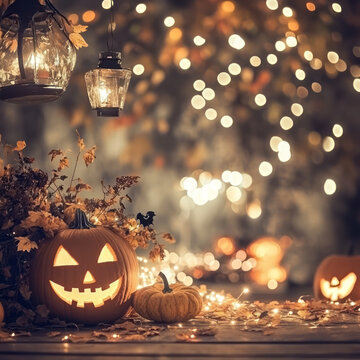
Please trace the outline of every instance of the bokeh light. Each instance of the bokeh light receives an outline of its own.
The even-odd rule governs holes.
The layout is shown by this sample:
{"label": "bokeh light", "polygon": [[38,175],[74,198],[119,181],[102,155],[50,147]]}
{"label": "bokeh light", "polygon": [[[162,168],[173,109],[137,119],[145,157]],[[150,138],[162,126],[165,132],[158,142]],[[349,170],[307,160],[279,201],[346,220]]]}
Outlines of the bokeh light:
{"label": "bokeh light", "polygon": [[[136,7],[135,9],[137,13],[141,14],[145,13],[145,12],[147,8],[146,4],[142,3],[139,3]],[[111,6],[107,7],[110,8],[110,7]]]}
{"label": "bokeh light", "polygon": [[234,48],[238,50],[242,49],[245,45],[245,41],[244,40],[240,35],[236,34],[232,34],[228,39],[229,45]]}
{"label": "bokeh light", "polygon": [[333,195],[336,191],[336,184],[334,180],[332,179],[326,179],[326,181],[324,183],[324,190],[325,194],[329,195]]}
{"label": "bokeh light", "polygon": [[164,25],[167,27],[171,27],[175,25],[175,19],[171,16],[167,16],[164,20]]}

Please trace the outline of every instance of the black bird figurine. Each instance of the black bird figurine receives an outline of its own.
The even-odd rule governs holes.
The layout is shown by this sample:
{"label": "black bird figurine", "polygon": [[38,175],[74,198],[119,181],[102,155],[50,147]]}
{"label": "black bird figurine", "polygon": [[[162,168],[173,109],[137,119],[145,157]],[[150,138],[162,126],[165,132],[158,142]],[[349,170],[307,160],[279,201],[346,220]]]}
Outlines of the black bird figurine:
{"label": "black bird figurine", "polygon": [[136,218],[141,222],[139,223],[145,227],[149,227],[151,225],[153,225],[153,219],[156,215],[153,211],[149,211],[145,214],[147,215],[143,215],[142,213],[138,213]]}

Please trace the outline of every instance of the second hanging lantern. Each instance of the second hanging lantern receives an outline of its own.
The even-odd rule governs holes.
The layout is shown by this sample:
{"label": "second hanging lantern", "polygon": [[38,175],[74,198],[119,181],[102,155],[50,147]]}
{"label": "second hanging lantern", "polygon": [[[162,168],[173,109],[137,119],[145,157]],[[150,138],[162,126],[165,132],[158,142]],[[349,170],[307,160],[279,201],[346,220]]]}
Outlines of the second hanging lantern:
{"label": "second hanging lantern", "polygon": [[111,42],[110,47],[108,42],[108,51],[100,53],[99,58],[98,68],[91,70],[85,74],[85,80],[91,108],[97,110],[97,116],[109,116],[114,117],[119,116],[121,110],[123,110],[126,96],[132,73],[131,70],[122,68],[121,63],[121,53],[113,50],[113,32],[115,24],[114,17],[114,2],[111,0],[111,21],[109,25]]}
{"label": "second hanging lantern", "polygon": [[109,52],[101,52],[99,56],[99,61],[98,68],[90,71],[85,74],[85,78],[89,100],[92,108],[97,110],[97,116],[111,116],[115,117],[119,115],[124,106],[127,91],[131,77],[132,72],[128,69],[123,69],[121,66],[121,53],[108,51]]}

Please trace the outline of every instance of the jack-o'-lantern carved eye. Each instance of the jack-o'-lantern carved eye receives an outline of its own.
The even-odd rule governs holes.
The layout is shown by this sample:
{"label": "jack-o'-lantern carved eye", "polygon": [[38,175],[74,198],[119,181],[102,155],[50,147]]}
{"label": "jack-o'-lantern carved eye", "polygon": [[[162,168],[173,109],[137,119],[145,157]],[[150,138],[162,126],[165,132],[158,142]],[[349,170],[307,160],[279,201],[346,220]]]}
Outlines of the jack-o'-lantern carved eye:
{"label": "jack-o'-lantern carved eye", "polygon": [[60,266],[70,266],[79,265],[79,264],[69,253],[63,246],[59,246],[59,247],[55,255],[53,266],[55,267]]}
{"label": "jack-o'-lantern carved eye", "polygon": [[112,247],[111,247],[107,242],[102,249],[101,251],[97,262],[100,263],[110,262],[114,262],[117,261],[117,258],[115,253]]}

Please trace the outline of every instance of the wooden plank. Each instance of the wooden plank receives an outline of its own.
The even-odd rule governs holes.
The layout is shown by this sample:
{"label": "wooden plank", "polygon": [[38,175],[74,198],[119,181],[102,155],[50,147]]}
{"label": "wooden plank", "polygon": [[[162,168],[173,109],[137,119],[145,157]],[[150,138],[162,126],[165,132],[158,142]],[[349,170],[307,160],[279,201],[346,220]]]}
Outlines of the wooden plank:
{"label": "wooden plank", "polygon": [[[72,356],[72,355],[64,357],[64,355],[47,355],[43,356],[33,355],[29,355],[24,359],[29,360],[63,360],[61,359],[70,360],[114,360],[165,360],[184,359],[181,357],[172,357],[164,356],[158,357],[157,355],[153,355],[150,357],[137,356],[133,357],[123,356],[94,356],[90,355],[82,356]],[[211,360],[224,360],[228,359],[230,360],[234,359],[249,360],[259,359],[268,360],[294,360],[305,359],[300,353],[298,357],[288,357],[284,358],[274,357],[270,355],[262,358],[258,357],[245,357],[241,355],[237,355],[232,357],[212,357]],[[315,357],[306,357],[306,360],[321,360],[319,359],[334,360],[360,359],[358,356],[350,357],[331,357],[327,356]],[[6,355],[0,359],[3,360],[23,360],[24,358],[20,355],[13,355]],[[186,358],[186,360],[209,360],[209,357],[195,357],[191,356]]]}
{"label": "wooden plank", "polygon": [[[157,359],[168,360],[172,359],[201,360],[252,359],[285,359],[289,360],[294,359],[349,359],[360,358],[360,329],[358,324],[345,324],[329,327],[317,327],[310,325],[284,326],[268,330],[265,336],[264,331],[244,331],[243,326],[220,325],[216,327],[218,331],[215,337],[209,336],[198,337],[196,343],[184,343],[177,340],[176,335],[193,328],[194,324],[185,328],[172,327],[164,331],[158,336],[152,337],[140,342],[107,342],[96,338],[94,343],[65,343],[60,340],[69,332],[62,331],[61,335],[55,338],[47,336],[45,331],[35,333],[29,337],[13,337],[10,342],[0,342],[0,360],[8,360],[59,360],[65,358],[69,360],[87,359],[100,360],[126,359],[135,360]],[[85,329],[73,334],[88,340],[91,329]]]}
{"label": "wooden plank", "polygon": [[74,358],[95,358],[110,359],[115,357],[152,359],[158,357],[164,359],[168,358],[197,359],[205,358],[212,359],[218,359],[247,358],[252,359],[257,358],[296,359],[303,358],[348,359],[360,357],[360,344],[348,343],[315,343],[311,344],[305,343],[247,343],[243,344],[203,343],[175,343],[171,344],[167,343],[95,343],[79,344],[57,343],[15,343],[0,343],[0,359],[11,358],[16,359],[16,356],[20,359],[42,358],[47,359],[59,357],[70,356]]}
{"label": "wooden plank", "polygon": [[[360,343],[360,328],[358,324],[345,325],[329,327],[312,327],[311,324],[307,326],[302,325],[296,326],[283,326],[272,329],[267,329],[266,334],[262,331],[244,331],[241,327],[237,326],[222,325],[216,326],[217,334],[214,336],[203,336],[196,339],[200,342],[223,343],[253,343],[251,342],[262,343],[297,342],[310,343],[314,342],[321,343],[341,342],[348,343],[346,342]],[[171,328],[162,332],[157,336],[147,338],[142,342],[151,343],[174,343],[178,342],[176,335],[190,330],[188,329]],[[29,337],[19,337],[15,339],[18,342],[33,342],[42,343],[61,342],[62,337],[71,333],[63,330],[61,335],[57,337],[47,337],[46,332],[34,333]],[[79,332],[71,332],[77,336],[82,336],[86,339],[90,339],[91,331],[87,330],[83,330]],[[104,341],[100,339],[92,337],[94,342],[104,343]]]}

